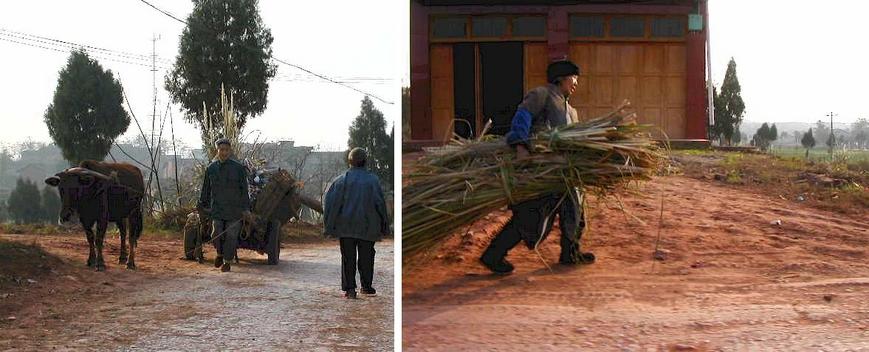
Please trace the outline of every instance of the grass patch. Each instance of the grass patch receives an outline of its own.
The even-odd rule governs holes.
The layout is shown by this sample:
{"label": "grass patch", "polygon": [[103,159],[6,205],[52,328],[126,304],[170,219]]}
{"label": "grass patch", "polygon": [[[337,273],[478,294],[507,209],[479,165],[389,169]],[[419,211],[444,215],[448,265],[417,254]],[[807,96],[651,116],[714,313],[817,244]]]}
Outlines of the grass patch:
{"label": "grass patch", "polygon": [[[864,214],[869,208],[869,171],[861,167],[860,157],[844,157],[825,161],[818,159],[806,159],[804,152],[800,157],[763,154],[716,151],[692,151],[672,151],[673,158],[687,176],[715,180],[731,185],[752,188],[758,192],[802,203],[827,210],[851,214]],[[814,181],[816,177],[833,179],[836,184],[825,184]]]}

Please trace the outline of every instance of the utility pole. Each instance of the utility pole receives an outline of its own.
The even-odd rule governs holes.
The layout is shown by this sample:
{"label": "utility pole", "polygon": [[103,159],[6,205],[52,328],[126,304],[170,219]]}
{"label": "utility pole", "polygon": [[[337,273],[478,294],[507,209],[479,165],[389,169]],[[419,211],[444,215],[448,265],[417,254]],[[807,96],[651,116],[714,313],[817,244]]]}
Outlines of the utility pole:
{"label": "utility pole", "polygon": [[155,147],[151,151],[151,172],[149,173],[148,188],[150,189],[152,177],[156,181],[157,191],[159,198],[161,211],[165,210],[162,194],[162,190],[159,178],[159,163],[154,160],[159,160],[158,156],[159,150],[156,146],[154,139],[155,138],[157,97],[156,74],[157,70],[156,65],[156,41],[162,38],[158,35],[152,35],[152,66],[151,70],[152,74],[152,95],[153,99],[152,110],[152,125],[150,141],[150,145]]}
{"label": "utility pole", "polygon": [[829,144],[829,151],[831,159],[830,159],[832,163],[833,159],[833,147],[835,143],[835,138],[833,126],[833,117],[838,115],[831,112],[827,116],[831,117],[830,118],[830,135],[828,139],[830,143]]}

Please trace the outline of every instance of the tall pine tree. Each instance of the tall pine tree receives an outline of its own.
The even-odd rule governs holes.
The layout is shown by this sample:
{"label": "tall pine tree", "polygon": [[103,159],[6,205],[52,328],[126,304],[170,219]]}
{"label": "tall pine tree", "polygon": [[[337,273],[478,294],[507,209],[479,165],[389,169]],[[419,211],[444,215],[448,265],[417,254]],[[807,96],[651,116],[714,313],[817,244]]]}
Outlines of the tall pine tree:
{"label": "tall pine tree", "polygon": [[811,128],[802,136],[801,143],[804,148],[806,148],[806,158],[808,158],[809,154],[809,150],[815,146],[816,144],[815,138],[813,136],[812,130]]}
{"label": "tall pine tree", "polygon": [[43,218],[46,222],[53,224],[58,222],[60,209],[62,205],[58,192],[54,187],[44,187],[41,194]]}
{"label": "tall pine tree", "polygon": [[73,166],[84,160],[103,160],[117,137],[125,132],[130,122],[130,117],[122,106],[122,88],[110,70],[104,70],[99,63],[82,50],[77,50],[72,52],[64,69],[60,73],[52,102],[45,112],[44,119],[50,135],[62,152],[63,157]]}
{"label": "tall pine tree", "polygon": [[713,105],[715,122],[712,128],[713,136],[720,139],[725,145],[730,145],[735,134],[739,133],[738,128],[742,121],[745,109],[745,105],[741,95],[741,88],[737,76],[735,59],[731,58],[719,93],[717,89],[714,89]]}
{"label": "tall pine tree", "polygon": [[248,119],[260,114],[266,109],[269,80],[276,75],[276,66],[271,62],[273,38],[270,29],[265,26],[260,16],[257,0],[194,0],[194,9],[187,19],[187,25],[181,35],[178,54],[173,69],[165,80],[165,86],[174,103],[180,104],[185,111],[185,120],[198,125],[202,133],[206,133],[205,112],[209,117],[212,126],[222,130],[224,120],[221,114],[221,87],[227,96],[232,98],[237,128],[241,129]]}
{"label": "tall pine tree", "polygon": [[18,223],[25,223],[29,224],[38,222],[43,219],[43,212],[40,197],[40,193],[35,183],[29,180],[19,178],[16,183],[16,187],[12,190],[7,201],[7,206],[11,217]]}
{"label": "tall pine tree", "polygon": [[369,156],[367,167],[379,177],[385,188],[392,189],[393,181],[393,153],[394,127],[392,133],[387,134],[385,120],[382,113],[374,106],[372,101],[366,96],[362,101],[360,113],[352,123],[349,129],[348,148],[362,147],[367,150]]}

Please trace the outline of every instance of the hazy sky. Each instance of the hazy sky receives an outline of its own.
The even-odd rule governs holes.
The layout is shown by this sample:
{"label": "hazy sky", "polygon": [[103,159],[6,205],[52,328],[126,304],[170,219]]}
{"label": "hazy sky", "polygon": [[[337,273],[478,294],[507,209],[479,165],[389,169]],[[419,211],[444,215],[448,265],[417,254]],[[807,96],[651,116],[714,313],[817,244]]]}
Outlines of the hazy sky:
{"label": "hazy sky", "polygon": [[835,121],[852,122],[859,117],[869,118],[869,107],[866,103],[869,92],[866,86],[869,81],[869,47],[866,43],[869,31],[865,18],[868,9],[866,1],[844,0],[813,1],[795,0],[709,0],[713,80],[720,86],[730,57],[736,59],[738,76],[746,106],[745,120],[761,122],[814,122],[820,119],[830,120],[824,116],[832,112],[839,114]]}
{"label": "hazy sky", "polygon": [[[408,7],[403,0],[339,1],[341,2],[260,0],[260,10],[264,23],[272,30],[274,56],[324,75],[341,79],[374,78],[378,80],[356,80],[353,86],[394,103],[390,105],[373,99],[390,125],[400,119],[401,68],[407,65],[405,57]],[[162,81],[177,52],[178,40],[184,25],[160,13],[138,0],[106,0],[66,1],[32,0],[28,1],[1,1],[0,28],[102,48],[148,56],[152,49],[152,35],[161,36],[155,45],[160,68],[157,74],[159,110],[165,110],[168,99]],[[246,131],[260,130],[267,139],[294,140],[301,145],[317,145],[332,150],[344,148],[348,139],[347,127],[358,114],[363,95],[347,88],[326,82],[285,65],[278,64],[278,77],[270,83],[267,109],[261,116],[249,121]],[[36,48],[9,41],[24,41],[0,32],[0,143],[8,144],[26,140],[51,141],[42,117],[53,96],[59,72],[65,64],[70,53]],[[149,131],[152,108],[152,77],[149,60],[104,54],[90,50],[103,66],[119,76],[131,101],[133,112]],[[199,133],[194,125],[182,122],[180,111],[176,105],[173,109],[177,137],[194,148],[199,145]],[[154,5],[185,20],[193,7],[192,1],[172,0],[148,0]],[[132,122],[123,139],[139,133]],[[57,46],[35,43],[52,49]]]}
{"label": "hazy sky", "polygon": [[[815,122],[831,111],[838,113],[837,121],[852,122],[858,117],[869,117],[869,106],[864,103],[869,79],[869,46],[863,44],[869,32],[863,17],[867,10],[862,1],[834,0],[823,2],[772,0],[710,0],[713,80],[720,85],[729,59],[735,57],[747,108],[746,121]],[[364,77],[387,80],[357,81],[352,85],[393,102],[392,106],[375,100],[389,122],[400,123],[400,85],[408,83],[408,6],[405,0],[347,1],[333,2],[260,0],[261,15],[273,34],[275,57],[339,79]],[[150,55],[152,34],[160,35],[155,47],[160,60],[173,61],[183,25],[135,0],[63,1],[1,1],[0,28],[141,55]],[[278,79],[271,82],[267,112],[248,123],[247,131],[259,130],[269,139],[291,139],[305,145],[319,145],[330,150],[345,147],[349,122],[357,115],[362,95],[346,88],[324,82],[295,69],[278,64]],[[63,67],[69,54],[8,42],[16,39],[0,33],[0,124],[0,143],[7,144],[29,139],[50,141],[42,117],[55,89],[58,71]],[[92,51],[102,64],[120,76],[133,105],[134,113],[144,121],[151,112],[151,73],[148,67],[118,61],[130,61],[147,65],[146,61],[107,55]],[[199,145],[198,132],[194,126],[180,121],[180,110],[173,106],[177,136],[191,146]],[[153,4],[184,19],[191,10],[192,2],[179,0],[150,0]],[[162,111],[168,98],[161,84],[166,70],[158,71],[158,104]],[[139,133],[132,125],[124,138]]]}

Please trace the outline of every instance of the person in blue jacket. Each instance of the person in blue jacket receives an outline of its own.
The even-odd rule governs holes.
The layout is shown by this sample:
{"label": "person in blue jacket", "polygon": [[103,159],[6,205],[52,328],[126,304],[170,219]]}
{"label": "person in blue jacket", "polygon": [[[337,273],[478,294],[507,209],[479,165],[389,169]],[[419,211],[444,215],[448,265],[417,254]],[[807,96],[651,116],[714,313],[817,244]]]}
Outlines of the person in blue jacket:
{"label": "person in blue jacket", "polygon": [[[505,259],[508,252],[523,240],[529,248],[533,248],[538,242],[543,240],[551,230],[555,214],[559,217],[561,233],[561,251],[559,262],[566,265],[594,262],[595,258],[592,253],[580,251],[580,239],[585,226],[585,218],[580,205],[575,203],[583,196],[573,189],[574,194],[551,194],[510,206],[513,216],[500,232],[494,238],[480,259],[483,265],[494,273],[505,274],[512,272],[515,267]],[[542,131],[578,121],[577,112],[569,103],[569,97],[575,91],[579,74],[579,67],[567,59],[551,63],[547,68],[547,84],[536,88],[528,92],[519,106],[512,120],[511,129],[506,136],[507,143],[515,149],[519,160],[529,157],[532,149],[528,141],[532,135]]]}
{"label": "person in blue jacket", "polygon": [[361,293],[368,295],[375,295],[376,291],[373,286],[374,262],[375,252],[374,243],[390,232],[389,219],[383,194],[378,177],[366,170],[367,152],[361,148],[354,148],[349,153],[348,160],[351,167],[348,171],[334,180],[327,192],[324,203],[324,232],[327,237],[338,238],[340,245],[342,270],[341,283],[345,298],[356,299],[356,280],[357,264],[362,288]]}

